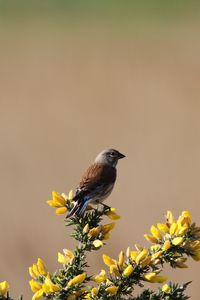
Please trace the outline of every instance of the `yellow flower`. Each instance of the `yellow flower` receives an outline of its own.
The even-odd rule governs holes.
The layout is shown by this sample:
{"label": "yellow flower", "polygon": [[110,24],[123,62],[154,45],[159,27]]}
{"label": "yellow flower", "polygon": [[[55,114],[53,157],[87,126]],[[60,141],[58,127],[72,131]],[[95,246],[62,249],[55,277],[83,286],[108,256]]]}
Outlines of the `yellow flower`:
{"label": "yellow flower", "polygon": [[38,258],[37,264],[38,270],[40,274],[46,276],[47,272],[45,266],[45,265],[42,259]]}
{"label": "yellow flower", "polygon": [[157,225],[158,229],[164,233],[169,233],[169,229],[167,225],[166,224],[158,223]]}
{"label": "yellow flower", "polygon": [[164,252],[161,250],[157,252],[153,254],[152,253],[151,260],[153,260],[158,259],[162,254]]}
{"label": "yellow flower", "polygon": [[38,268],[36,264],[33,264],[32,267],[32,271],[35,275],[37,277],[41,275],[39,272]]}
{"label": "yellow flower", "polygon": [[129,277],[132,273],[134,270],[133,266],[132,265],[128,265],[123,272],[123,275],[127,277]]}
{"label": "yellow flower", "polygon": [[73,198],[73,190],[70,190],[69,194],[68,195],[68,199],[70,202]]}
{"label": "yellow flower", "polygon": [[144,279],[148,280],[146,281],[151,281],[156,275],[156,273],[154,272],[150,273],[148,273],[144,275]]}
{"label": "yellow flower", "polygon": [[112,223],[106,224],[102,226],[102,232],[105,234],[109,233],[115,226],[115,224],[113,221]]}
{"label": "yellow flower", "polygon": [[32,300],[40,300],[43,296],[44,293],[42,289],[39,290],[33,295]]}
{"label": "yellow flower", "polygon": [[142,261],[145,257],[146,258],[148,251],[145,249],[144,249],[137,255],[136,259],[136,263],[139,264],[141,260]]}
{"label": "yellow flower", "polygon": [[36,264],[34,264],[30,267],[29,268],[29,273],[31,277],[35,279],[39,276],[46,276],[47,272],[45,266],[45,265],[42,259],[38,258],[38,260]]}
{"label": "yellow flower", "polygon": [[150,242],[153,243],[158,243],[158,239],[155,237],[150,235],[144,234],[145,239]]}
{"label": "yellow flower", "polygon": [[164,286],[163,284],[162,290],[165,294],[166,293],[170,291],[170,286],[166,284]]}
{"label": "yellow flower", "polygon": [[31,289],[31,290],[35,293],[42,288],[42,284],[33,280],[32,278],[29,282]]}
{"label": "yellow flower", "polygon": [[94,275],[92,278],[92,280],[93,280],[98,283],[101,283],[106,281],[107,279],[105,270],[101,270],[101,271],[98,275]]}
{"label": "yellow flower", "polygon": [[112,285],[114,286],[111,286],[105,289],[107,293],[108,292],[109,294],[116,295],[119,287]]}
{"label": "yellow flower", "polygon": [[50,277],[50,274],[48,273],[42,286],[42,290],[46,293],[51,293],[58,292],[60,289],[58,285],[53,283]]}
{"label": "yellow flower", "polygon": [[64,254],[63,254],[59,252],[58,255],[58,262],[64,264],[72,263],[73,259],[74,259],[74,255],[71,251],[67,249],[63,249]]}
{"label": "yellow flower", "polygon": [[152,283],[161,283],[165,282],[168,278],[165,276],[157,276],[153,277],[150,281]]}
{"label": "yellow flower", "polygon": [[152,259],[151,256],[148,256],[145,258],[144,259],[141,263],[141,266],[144,267],[148,265],[150,264],[148,263],[150,263]]}
{"label": "yellow flower", "polygon": [[185,224],[184,225],[179,227],[177,231],[177,234],[180,235],[184,235],[188,230],[188,226],[189,225]]}
{"label": "yellow flower", "polygon": [[131,250],[129,246],[126,251],[126,256],[129,257],[130,257],[131,254]]}
{"label": "yellow flower", "polygon": [[135,262],[137,257],[139,253],[136,251],[131,251],[130,254],[132,261]]}
{"label": "yellow flower", "polygon": [[89,231],[89,226],[90,225],[86,224],[83,229],[83,233],[87,234]]}
{"label": "yellow flower", "polygon": [[122,267],[124,262],[124,253],[122,250],[119,255],[119,258],[118,263],[119,267]]}
{"label": "yellow flower", "polygon": [[171,211],[167,211],[167,217],[166,215],[167,221],[167,222],[170,226],[174,221],[174,218],[172,212]]}
{"label": "yellow flower", "polygon": [[183,237],[177,237],[172,240],[172,244],[176,246],[182,244],[184,240]]}
{"label": "yellow flower", "polygon": [[85,280],[86,276],[86,273],[81,273],[83,274],[80,274],[76,276],[68,282],[67,286],[71,287],[75,285],[76,284],[81,283]]}
{"label": "yellow flower", "polygon": [[7,293],[9,289],[9,285],[7,281],[2,281],[4,282],[0,282],[0,295],[4,296],[5,294],[6,296],[6,292]]}
{"label": "yellow flower", "polygon": [[115,265],[116,264],[116,260],[111,259],[110,257],[104,254],[103,253],[103,257],[102,255],[104,263],[108,266],[110,267],[111,265]]}
{"label": "yellow flower", "polygon": [[65,206],[66,202],[64,197],[58,193],[54,191],[52,193],[52,197],[53,199],[52,200],[48,200],[47,203],[51,206],[56,207],[60,207]]}
{"label": "yellow flower", "polygon": [[59,207],[61,208],[57,208],[55,213],[57,214],[55,215],[59,215],[64,214],[68,211],[66,207]]}
{"label": "yellow flower", "polygon": [[111,219],[114,220],[120,219],[120,216],[115,212],[115,208],[110,208],[110,210],[104,213]]}
{"label": "yellow flower", "polygon": [[120,275],[119,274],[119,269],[116,263],[115,265],[111,265],[110,268],[110,274]]}
{"label": "yellow flower", "polygon": [[182,225],[185,224],[190,225],[191,221],[191,215],[189,211],[183,211],[180,216],[178,220]]}
{"label": "yellow flower", "polygon": [[98,290],[95,286],[93,289],[92,287],[91,294],[93,297],[97,295],[98,294]]}
{"label": "yellow flower", "polygon": [[162,248],[163,252],[164,251],[168,250],[171,246],[171,244],[169,240],[166,240],[163,245]]}
{"label": "yellow flower", "polygon": [[177,229],[177,225],[178,226],[176,222],[173,222],[170,227],[169,233],[171,234],[169,235],[174,235]]}
{"label": "yellow flower", "polygon": [[153,235],[153,238],[154,236],[157,240],[161,240],[162,238],[162,236],[160,232],[155,226],[151,226],[150,230],[152,235]]}
{"label": "yellow flower", "polygon": [[103,244],[103,242],[102,241],[97,239],[98,240],[93,241],[93,244],[95,248],[100,248]]}
{"label": "yellow flower", "polygon": [[99,226],[95,227],[89,230],[88,235],[89,237],[93,237],[97,236],[100,232],[102,228],[102,226]]}

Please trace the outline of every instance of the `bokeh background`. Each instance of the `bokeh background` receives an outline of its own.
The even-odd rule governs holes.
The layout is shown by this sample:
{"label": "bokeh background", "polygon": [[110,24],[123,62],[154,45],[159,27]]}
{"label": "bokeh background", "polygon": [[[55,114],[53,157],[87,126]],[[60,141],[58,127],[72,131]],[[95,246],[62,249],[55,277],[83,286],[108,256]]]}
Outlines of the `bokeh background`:
{"label": "bokeh background", "polygon": [[[0,211],[1,231],[0,264],[0,280],[8,280],[12,288],[12,294],[16,297],[23,293],[26,299],[32,299],[28,283],[29,277],[27,269],[39,257],[43,258],[48,268],[52,272],[58,268],[57,251],[75,246],[69,236],[70,230],[63,226],[63,217],[54,216],[54,210],[46,205],[46,200],[51,199],[51,191],[66,192],[75,188],[85,168],[91,163],[98,152],[107,147],[115,147],[128,157],[119,163],[117,184],[107,203],[115,207],[122,216],[107,245],[100,251],[88,256],[92,270],[96,272],[104,266],[101,258],[102,252],[116,257],[120,250],[137,243],[146,244],[142,235],[148,232],[150,225],[162,221],[166,210],[171,209],[177,217],[182,210],[190,210],[196,223],[200,223],[200,57],[200,14],[198,1],[25,1],[1,1],[0,5],[0,135],[1,139],[0,156],[0,165],[1,207]],[[199,265],[190,260],[190,269],[170,271],[166,268],[165,273],[170,275],[170,279],[179,282],[193,281],[187,292],[193,300],[199,300]]]}

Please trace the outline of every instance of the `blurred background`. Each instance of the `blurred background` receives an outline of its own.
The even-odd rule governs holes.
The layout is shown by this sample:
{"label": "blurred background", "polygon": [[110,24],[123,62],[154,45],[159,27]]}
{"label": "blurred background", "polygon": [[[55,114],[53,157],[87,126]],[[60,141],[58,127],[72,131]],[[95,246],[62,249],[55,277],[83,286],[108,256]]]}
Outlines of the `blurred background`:
{"label": "blurred background", "polygon": [[[46,1],[2,1],[0,5],[0,127],[1,145],[0,149],[1,221],[0,281],[7,280],[11,286],[12,295],[16,297],[22,293],[30,300],[32,293],[29,287],[28,267],[40,257],[45,261],[49,271],[53,272],[59,267],[56,253],[64,248],[73,248],[75,244],[69,236],[71,230],[63,225],[64,216],[56,217],[53,209],[46,205],[46,200],[51,199],[51,191],[66,192],[75,188],[84,170],[101,150],[108,147],[114,147],[128,156],[118,164],[118,178],[114,191],[106,203],[116,208],[121,217],[106,246],[101,250],[88,256],[92,272],[98,272],[103,266],[101,255],[105,253],[116,258],[119,251],[137,243],[147,245],[142,235],[149,232],[150,225],[162,221],[166,210],[172,210],[177,218],[181,210],[190,210],[195,221],[200,223],[200,83],[200,6],[198,1]],[[189,269],[172,271],[167,269],[162,273],[169,274],[170,279],[179,282],[193,281],[187,292],[193,300],[199,299],[199,265],[190,259]]]}

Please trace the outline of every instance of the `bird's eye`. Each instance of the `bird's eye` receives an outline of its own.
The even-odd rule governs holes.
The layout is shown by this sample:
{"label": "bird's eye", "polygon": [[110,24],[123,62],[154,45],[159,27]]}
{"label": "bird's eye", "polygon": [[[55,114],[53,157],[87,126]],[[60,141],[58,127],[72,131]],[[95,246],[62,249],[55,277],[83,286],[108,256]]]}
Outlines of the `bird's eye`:
{"label": "bird's eye", "polygon": [[113,152],[110,152],[111,157],[112,156],[115,156],[115,152],[111,151]]}

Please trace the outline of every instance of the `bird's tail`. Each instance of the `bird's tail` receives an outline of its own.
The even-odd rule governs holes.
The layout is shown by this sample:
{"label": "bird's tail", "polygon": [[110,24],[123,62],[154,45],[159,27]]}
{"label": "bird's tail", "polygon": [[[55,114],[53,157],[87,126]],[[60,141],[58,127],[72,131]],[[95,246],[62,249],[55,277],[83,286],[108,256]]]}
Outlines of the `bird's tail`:
{"label": "bird's tail", "polygon": [[90,201],[89,200],[85,201],[81,200],[83,201],[77,201],[75,205],[72,209],[68,214],[66,217],[67,218],[71,217],[72,216],[81,217],[83,216],[86,209]]}

